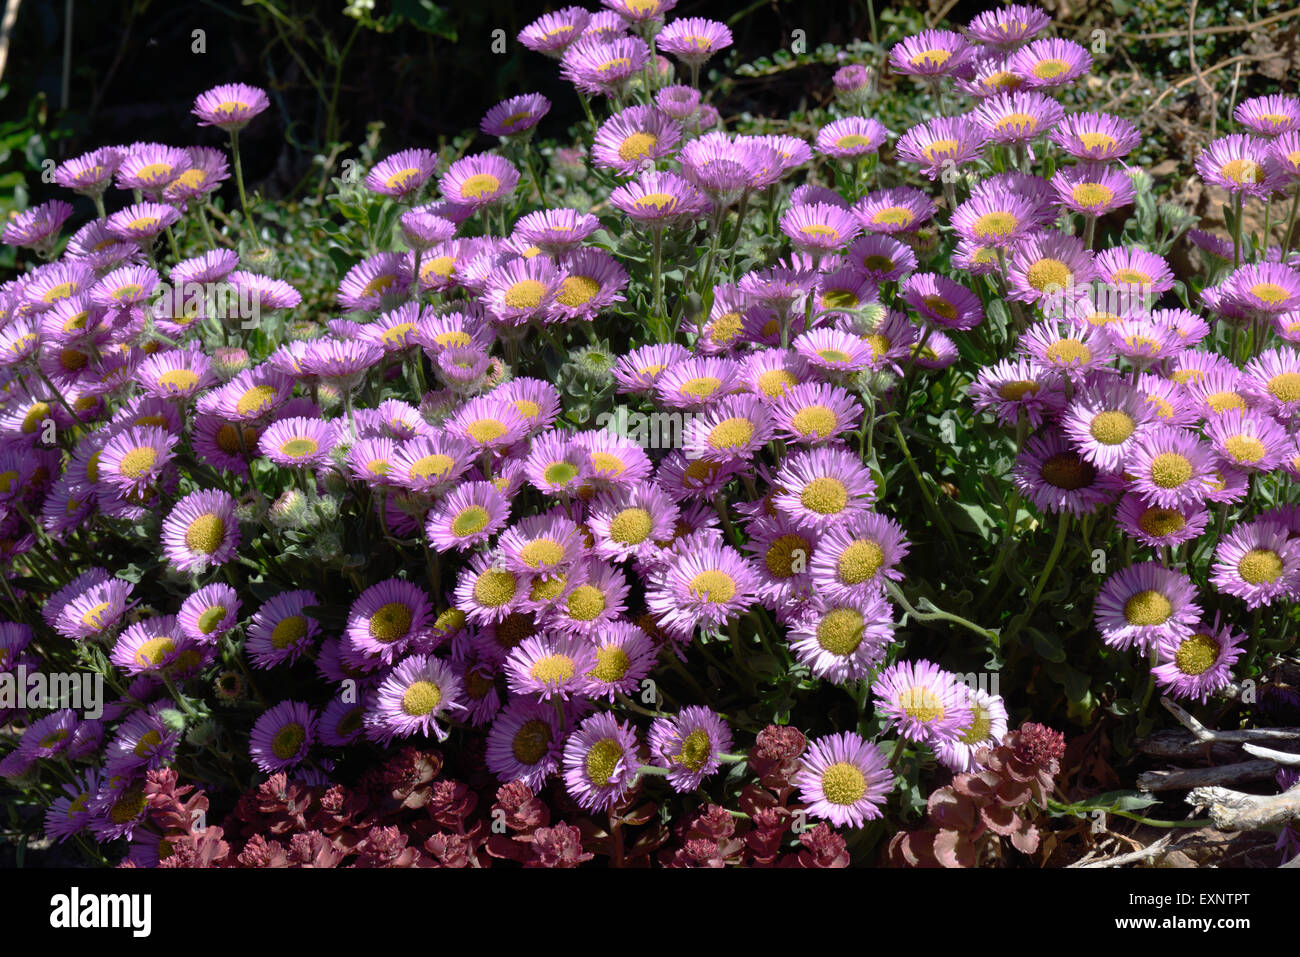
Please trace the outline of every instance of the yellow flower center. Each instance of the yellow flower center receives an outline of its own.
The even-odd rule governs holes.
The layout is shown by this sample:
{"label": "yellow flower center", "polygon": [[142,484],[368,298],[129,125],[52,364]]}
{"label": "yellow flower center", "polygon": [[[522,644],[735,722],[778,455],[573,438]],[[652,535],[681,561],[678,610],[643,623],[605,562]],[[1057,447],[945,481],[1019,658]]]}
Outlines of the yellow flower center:
{"label": "yellow flower center", "polygon": [[1147,534],[1156,538],[1162,538],[1170,536],[1182,531],[1186,524],[1185,518],[1179,510],[1157,507],[1150,507],[1143,511],[1137,520],[1138,526]]}
{"label": "yellow flower center", "polygon": [[688,590],[695,598],[711,604],[722,604],[731,600],[736,592],[736,584],[733,578],[721,570],[714,569],[703,571],[696,575],[688,585]]}
{"label": "yellow flower center", "polygon": [[782,579],[790,578],[795,574],[794,563],[796,551],[801,551],[803,560],[806,561],[810,551],[809,542],[803,537],[794,533],[788,533],[773,540],[765,552],[765,563],[768,570],[774,577]]}
{"label": "yellow flower center", "polygon": [[1283,573],[1284,568],[1280,555],[1271,549],[1258,548],[1247,552],[1238,562],[1238,571],[1244,581],[1253,585],[1265,584],[1275,582]]}
{"label": "yellow flower center", "polygon": [[1123,611],[1124,618],[1130,625],[1144,627],[1160,625],[1167,621],[1173,610],[1172,602],[1163,594],[1154,590],[1144,590],[1133,595],[1125,603]]}
{"label": "yellow flower center", "polygon": [[1102,132],[1090,131],[1078,134],[1078,138],[1087,151],[1096,151],[1109,152],[1117,147],[1117,140],[1112,136]]}
{"label": "yellow flower center", "polygon": [[884,563],[885,553],[879,544],[870,540],[860,539],[852,542],[843,550],[837,562],[837,574],[840,581],[847,585],[861,584],[873,578]]}
{"label": "yellow flower center", "polygon": [[1221,176],[1239,184],[1252,184],[1258,182],[1261,178],[1261,171],[1259,166],[1252,160],[1245,158],[1237,158],[1229,161],[1221,166],[1219,171]]}
{"label": "yellow flower center", "polygon": [[824,797],[829,803],[844,806],[853,805],[865,795],[867,787],[865,776],[857,766],[848,762],[838,762],[831,765],[822,772],[821,789]]}
{"label": "yellow flower center", "polygon": [[597,587],[590,585],[581,585],[574,589],[567,600],[567,611],[570,618],[579,621],[591,621],[596,619],[604,612],[607,603],[604,593]]}
{"label": "yellow flower center", "polygon": [[1256,437],[1243,434],[1230,437],[1225,441],[1224,446],[1230,457],[1239,462],[1246,463],[1256,463],[1265,457],[1267,450],[1264,444]]}
{"label": "yellow flower center", "polygon": [[744,448],[754,437],[754,425],[749,419],[742,417],[732,417],[722,421],[712,428],[708,436],[707,441],[710,447],[720,450]]}
{"label": "yellow flower center", "polygon": [[1038,79],[1053,79],[1069,71],[1069,63],[1059,58],[1048,58],[1035,63],[1031,71]]}
{"label": "yellow flower center", "polygon": [[800,495],[801,504],[812,511],[824,515],[836,514],[844,510],[848,501],[848,490],[842,482],[832,477],[822,476],[812,480],[805,485]]}
{"label": "yellow flower center", "polygon": [[1263,303],[1272,304],[1286,300],[1289,295],[1286,289],[1276,283],[1261,282],[1250,286],[1250,293]]}
{"label": "yellow flower center", "polygon": [[1217,641],[1210,635],[1203,633],[1197,633],[1183,640],[1175,653],[1175,665],[1181,673],[1191,676],[1197,676],[1208,670],[1217,662],[1221,649]]}
{"label": "yellow flower center", "polygon": [[915,215],[909,208],[901,206],[892,206],[880,209],[872,215],[871,220],[873,224],[906,227],[914,221]]}
{"label": "yellow flower center", "polygon": [[781,396],[798,383],[796,377],[785,369],[778,368],[766,371],[758,377],[757,383],[761,392],[768,398],[776,398]]}
{"label": "yellow flower center", "polygon": [[556,300],[566,306],[573,308],[581,307],[592,300],[601,290],[601,284],[592,277],[574,275],[564,278]]}
{"label": "yellow flower center", "polygon": [[294,459],[300,459],[315,454],[319,448],[318,442],[309,437],[297,437],[288,440],[280,445],[279,451],[283,456]]}
{"label": "yellow flower center", "polygon": [[504,303],[512,309],[535,309],[539,307],[542,299],[547,290],[546,284],[538,280],[532,279],[525,279],[514,283],[504,293]]}
{"label": "yellow flower center", "polygon": [[1051,344],[1045,351],[1046,358],[1054,365],[1064,366],[1081,365],[1090,361],[1092,355],[1091,351],[1081,340],[1071,337],[1065,337]]}
{"label": "yellow flower center", "polygon": [[467,434],[477,442],[486,444],[499,439],[507,433],[508,429],[506,424],[496,419],[485,418],[476,420],[468,424],[465,430]]}
{"label": "yellow flower center", "polygon": [[1114,197],[1114,190],[1102,183],[1092,183],[1086,182],[1075,185],[1071,191],[1071,196],[1077,205],[1087,208],[1094,208],[1102,206],[1110,202]]}
{"label": "yellow flower center", "polygon": [[210,555],[219,548],[225,539],[226,525],[222,517],[208,512],[194,519],[187,528],[184,538],[187,547],[192,553]]}
{"label": "yellow flower center", "polygon": [[408,634],[413,618],[411,609],[403,602],[389,602],[382,606],[372,614],[369,620],[369,635],[382,643],[392,642]]}
{"label": "yellow flower center", "polygon": [[274,626],[270,636],[270,643],[275,650],[284,650],[292,646],[304,638],[308,632],[308,622],[304,615],[292,615],[284,618]]}
{"label": "yellow flower center", "polygon": [[614,738],[604,738],[595,743],[588,752],[585,761],[585,768],[587,776],[592,783],[602,787],[607,786],[624,754],[622,746]]}
{"label": "yellow flower center", "polygon": [[706,376],[686,380],[679,388],[679,392],[684,395],[701,398],[710,396],[722,386],[722,380],[716,377]]}
{"label": "yellow flower center", "polygon": [[646,131],[638,131],[625,138],[618,148],[618,154],[624,162],[632,163],[650,156],[658,142],[658,138],[653,134]]}
{"label": "yellow flower center", "polygon": [[1037,119],[1030,114],[1021,112],[1012,112],[999,119],[995,125],[995,132],[1004,133],[1010,131],[1031,133],[1037,129]]}
{"label": "yellow flower center", "polygon": [[1172,452],[1165,452],[1155,457],[1152,461],[1150,467],[1150,477],[1154,484],[1163,489],[1175,489],[1183,485],[1190,479],[1193,472],[1193,466],[1189,459],[1180,454]]}
{"label": "yellow flower center", "polygon": [[1045,257],[1034,262],[1027,270],[1027,280],[1030,285],[1041,292],[1052,290],[1063,290],[1073,277],[1073,273],[1065,262],[1051,257]]}
{"label": "yellow flower center", "polygon": [[417,717],[426,715],[433,711],[441,702],[442,694],[440,689],[435,683],[425,680],[421,680],[413,683],[407,688],[402,697],[402,709],[406,714]]}
{"label": "yellow flower center", "polygon": [[522,764],[531,766],[542,760],[549,750],[552,739],[552,729],[546,721],[534,718],[527,721],[516,732],[512,741],[512,754]]}
{"label": "yellow flower center", "polygon": [[1122,443],[1132,435],[1136,428],[1136,424],[1132,417],[1123,411],[1115,410],[1110,410],[1102,412],[1095,416],[1090,424],[1090,433],[1094,439],[1105,445],[1117,445]]}
{"label": "yellow flower center", "polygon": [[205,635],[211,634],[225,618],[227,613],[225,608],[216,604],[204,610],[197,618],[198,630]]}
{"label": "yellow flower center", "polygon": [[298,755],[306,739],[306,730],[302,725],[296,722],[291,722],[279,730],[272,740],[271,749],[276,758],[287,761]]}
{"label": "yellow flower center", "polygon": [[998,395],[1003,399],[1009,401],[1019,401],[1026,395],[1036,394],[1040,388],[1040,384],[1032,380],[1017,380],[1004,383],[998,387]]}
{"label": "yellow flower center", "polygon": [[587,673],[590,677],[607,684],[619,681],[625,676],[630,666],[630,660],[626,652],[622,648],[615,646],[609,646],[596,649],[597,664]]}
{"label": "yellow flower center", "polygon": [[276,396],[276,390],[270,385],[257,385],[247,390],[239,399],[236,404],[236,411],[242,416],[247,416],[262,412],[271,406]]}
{"label": "yellow flower center", "polygon": [[1300,402],[1300,372],[1285,372],[1274,376],[1268,380],[1267,387],[1270,394],[1277,400],[1285,404]]}
{"label": "yellow flower center", "polygon": [[631,507],[622,510],[611,520],[609,528],[610,539],[623,544],[634,545],[645,541],[652,529],[652,518],[648,510],[637,507]]}
{"label": "yellow flower center", "polygon": [[483,506],[472,505],[467,507],[455,516],[450,526],[453,535],[462,538],[480,533],[490,521],[490,513]]}
{"label": "yellow flower center", "polygon": [[565,550],[562,544],[553,540],[544,538],[539,538],[525,544],[520,550],[519,557],[528,567],[536,569],[555,565],[562,561],[565,556]]}
{"label": "yellow flower center", "polygon": [[860,644],[865,632],[865,620],[860,612],[851,608],[836,608],[824,615],[817,627],[817,639],[821,648],[837,656],[845,657],[856,651]]}
{"label": "yellow flower center", "polygon": [[943,49],[929,49],[912,56],[910,61],[913,66],[923,66],[942,67],[951,57],[953,52]]}
{"label": "yellow flower center", "polygon": [[481,199],[495,194],[501,188],[501,181],[495,176],[488,173],[478,173],[467,178],[462,182],[460,191],[463,199]]}
{"label": "yellow flower center", "polygon": [[120,461],[119,470],[123,475],[131,479],[138,479],[144,476],[157,462],[158,454],[154,448],[149,446],[141,446],[133,449],[125,454]]}
{"label": "yellow flower center", "polygon": [[515,596],[519,584],[514,574],[505,569],[488,569],[481,574],[475,582],[474,591],[475,600],[481,605],[487,607],[498,607],[509,603]]}
{"label": "yellow flower center", "polygon": [[159,666],[170,655],[175,651],[175,643],[170,637],[160,636],[144,641],[136,650],[134,657],[135,663],[141,667]]}

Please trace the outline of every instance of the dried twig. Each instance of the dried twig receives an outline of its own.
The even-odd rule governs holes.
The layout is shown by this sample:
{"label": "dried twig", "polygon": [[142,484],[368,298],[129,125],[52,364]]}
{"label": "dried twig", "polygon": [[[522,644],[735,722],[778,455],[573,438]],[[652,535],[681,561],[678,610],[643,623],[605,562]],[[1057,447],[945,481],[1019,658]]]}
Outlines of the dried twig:
{"label": "dried twig", "polygon": [[1186,802],[1197,808],[1207,808],[1214,825],[1221,830],[1234,830],[1238,831],[1266,829],[1295,820],[1300,819],[1300,785],[1280,794],[1264,796],[1248,794],[1219,787],[1196,788],[1187,795]]}
{"label": "dried twig", "polygon": [[1147,771],[1139,775],[1137,782],[1139,790],[1151,792],[1189,789],[1202,786],[1223,785],[1240,781],[1269,780],[1276,774],[1276,766],[1272,760],[1254,760],[1213,767]]}
{"label": "dried twig", "polygon": [[1084,859],[1067,866],[1073,868],[1097,868],[1116,867],[1139,862],[1161,856],[1167,849],[1174,836],[1174,833],[1166,833],[1150,845],[1135,851],[1114,857],[1095,860]]}
{"label": "dried twig", "polygon": [[[1244,32],[1248,32],[1300,14],[1300,7],[1252,22],[1243,24],[1206,27],[1194,31],[1195,36],[1203,36]],[[1176,39],[1186,32],[1180,29],[1141,34],[1119,33],[1117,37],[1133,40],[1143,40]]]}
{"label": "dried twig", "polygon": [[1300,728],[1265,728],[1234,731],[1214,731],[1207,728],[1169,697],[1161,697],[1161,704],[1186,728],[1200,741],[1240,743],[1264,739],[1285,740],[1300,739]]}
{"label": "dried twig", "polygon": [[1257,757],[1279,765],[1300,767],[1300,753],[1278,751],[1247,743],[1242,745],[1243,750]]}

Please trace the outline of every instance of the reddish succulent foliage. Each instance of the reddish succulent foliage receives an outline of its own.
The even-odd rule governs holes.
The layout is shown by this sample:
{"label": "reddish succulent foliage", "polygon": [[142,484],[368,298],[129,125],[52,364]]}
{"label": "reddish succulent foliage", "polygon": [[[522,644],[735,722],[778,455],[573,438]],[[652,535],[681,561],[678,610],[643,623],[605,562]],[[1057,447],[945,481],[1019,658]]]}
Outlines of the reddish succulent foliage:
{"label": "reddish succulent foliage", "polygon": [[1035,820],[1051,793],[1065,747],[1064,735],[1040,724],[1027,723],[1006,735],[1001,745],[977,752],[980,771],[955,775],[951,784],[933,791],[927,803],[929,827],[896,834],[888,846],[891,864],[913,867],[970,867],[995,863],[1006,851],[1001,838],[1008,838],[1012,847],[1023,854],[1032,854],[1038,849],[1040,836]]}

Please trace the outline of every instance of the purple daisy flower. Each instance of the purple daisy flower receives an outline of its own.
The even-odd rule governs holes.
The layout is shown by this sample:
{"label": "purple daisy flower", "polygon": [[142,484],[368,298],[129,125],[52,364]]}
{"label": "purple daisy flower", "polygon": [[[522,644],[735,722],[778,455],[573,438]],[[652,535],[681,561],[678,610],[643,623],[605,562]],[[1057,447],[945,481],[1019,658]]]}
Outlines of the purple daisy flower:
{"label": "purple daisy flower", "polygon": [[499,155],[484,153],[462,158],[451,165],[439,181],[439,190],[449,200],[455,203],[465,204],[477,209],[500,201],[513,192],[519,181],[519,171]]}
{"label": "purple daisy flower", "polygon": [[193,648],[196,643],[180,635],[175,616],[168,615],[144,619],[132,624],[119,635],[110,654],[110,661],[130,675],[167,670],[180,663],[181,654]]}
{"label": "purple daisy flower", "polygon": [[316,620],[305,613],[305,609],[320,604],[317,596],[308,590],[294,590],[281,593],[266,601],[253,616],[249,624],[244,649],[254,667],[266,670],[285,663],[292,664],[309,651],[321,628]]}
{"label": "purple daisy flower", "polygon": [[1292,417],[1300,410],[1300,355],[1296,351],[1273,348],[1263,351],[1246,365],[1240,388],[1257,406],[1282,420]]}
{"label": "purple daisy flower", "polygon": [[1085,459],[1059,432],[1050,431],[1031,438],[1017,457],[1013,472],[1014,483],[1022,495],[1041,511],[1055,513],[1066,510],[1080,517],[1112,502],[1122,486],[1121,477],[1103,473]]}
{"label": "purple daisy flower", "polygon": [[551,100],[537,92],[508,98],[495,105],[484,116],[480,124],[480,130],[486,135],[504,138],[519,136],[533,130],[551,108]]}
{"label": "purple daisy flower", "polygon": [[444,662],[431,656],[415,655],[396,665],[383,680],[376,691],[372,709],[368,711],[364,723],[368,737],[386,745],[397,737],[409,737],[417,733],[444,741],[449,733],[439,724],[438,718],[452,711],[461,712],[467,710],[459,699],[465,694],[461,678]]}
{"label": "purple daisy flower", "polygon": [[745,461],[751,459],[773,435],[772,419],[765,403],[757,397],[748,395],[727,396],[691,419],[684,437],[684,448],[689,456],[720,462]]}
{"label": "purple daisy flower", "polygon": [[809,561],[811,578],[816,592],[830,602],[853,599],[864,600],[883,592],[887,580],[901,581],[903,577],[897,566],[910,549],[902,529],[895,520],[869,511],[849,525],[828,528],[817,543],[817,548]]}
{"label": "purple daisy flower", "polygon": [[875,486],[868,471],[857,456],[841,448],[820,447],[789,454],[776,473],[775,483],[782,491],[771,499],[774,507],[823,531],[836,523],[862,515],[875,499]]}
{"label": "purple daisy flower", "polygon": [[802,383],[787,390],[773,405],[773,424],[778,431],[797,443],[811,445],[824,443],[858,427],[862,420],[863,408],[845,389],[823,383]]}
{"label": "purple daisy flower", "polygon": [[124,428],[108,439],[97,458],[98,478],[122,492],[143,493],[161,480],[173,457],[173,450],[178,441],[177,436],[158,426]]}
{"label": "purple daisy flower", "polygon": [[1090,71],[1093,59],[1084,47],[1075,42],[1058,38],[1046,38],[1033,41],[1010,55],[1009,66],[1011,71],[1024,78],[1026,86],[1032,89],[1045,89],[1065,86]]}
{"label": "purple daisy flower", "polygon": [[1082,162],[1072,167],[1063,168],[1054,175],[1051,182],[1062,206],[1088,216],[1100,216],[1129,205],[1134,201],[1135,192],[1130,177],[1123,172],[1103,163]]}
{"label": "purple daisy flower", "polygon": [[1129,492],[1122,498],[1116,511],[1115,521],[1126,535],[1149,547],[1156,548],[1162,546],[1173,547],[1200,537],[1208,525],[1209,513],[1205,508],[1192,505],[1185,505],[1178,507],[1165,507],[1152,504],[1136,492]]}
{"label": "purple daisy flower", "polygon": [[176,503],[162,524],[161,537],[165,555],[172,566],[183,572],[200,573],[208,568],[224,564],[233,558],[241,539],[240,529],[235,514],[236,501],[223,490],[201,490],[189,494]]}
{"label": "purple daisy flower", "polygon": [[1162,639],[1176,639],[1190,635],[1203,610],[1196,602],[1196,588],[1191,579],[1184,574],[1167,568],[1156,561],[1131,565],[1109,577],[1099,592],[1095,607],[1095,621],[1105,643],[1122,651],[1135,645],[1144,653]]}
{"label": "purple daisy flower", "polygon": [[33,249],[39,252],[49,252],[62,225],[72,214],[73,206],[61,200],[52,200],[21,212],[7,221],[0,236],[0,241],[8,245]]}
{"label": "purple daisy flower", "polygon": [[942,740],[957,738],[973,719],[965,686],[933,662],[921,660],[914,662],[898,662],[883,670],[872,685],[872,692],[877,699],[877,713],[896,728],[903,738],[922,744],[933,744]]}
{"label": "purple daisy flower", "polygon": [[1002,425],[1014,425],[1023,411],[1031,427],[1038,428],[1045,419],[1052,418],[1063,409],[1067,401],[1059,373],[1044,368],[1027,358],[1005,360],[981,370],[968,390],[976,411],[991,411]]}
{"label": "purple daisy flower", "polygon": [[565,742],[563,752],[563,772],[565,787],[570,797],[581,807],[590,811],[606,811],[623,799],[636,783],[639,765],[636,755],[639,743],[630,725],[618,721],[611,713],[602,711],[583,720]]}
{"label": "purple daisy flower", "polygon": [[641,628],[626,621],[617,620],[609,622],[590,637],[594,644],[595,664],[585,674],[584,694],[592,698],[605,698],[612,702],[618,693],[630,695],[640,689],[642,681],[656,664],[657,647]]}
{"label": "purple daisy flower", "polygon": [[437,165],[438,158],[436,154],[426,149],[406,149],[385,158],[375,165],[366,175],[364,184],[370,191],[395,198],[403,202],[408,201],[432,176]]}
{"label": "purple daisy flower", "polygon": [[638,37],[619,37],[607,40],[597,35],[587,34],[566,48],[561,57],[561,76],[580,92],[589,96],[602,95],[609,97],[620,95],[626,88],[630,79],[642,71],[651,56],[648,45]]}
{"label": "purple daisy flower", "polygon": [[452,489],[429,513],[425,533],[432,547],[437,551],[464,550],[487,541],[507,523],[510,512],[510,503],[491,482],[468,482]]}
{"label": "purple daisy flower", "polygon": [[269,107],[269,100],[265,92],[259,88],[240,83],[233,83],[216,86],[198,95],[190,112],[199,118],[198,126],[215,126],[232,133],[239,131],[250,121]]}
{"label": "purple daisy flower", "polygon": [[508,654],[504,667],[508,685],[512,693],[544,700],[557,696],[562,700],[568,700],[571,695],[582,695],[586,686],[585,674],[597,664],[594,648],[588,639],[573,635],[553,634],[526,638]]}
{"label": "purple daisy flower", "polygon": [[180,608],[177,618],[179,627],[184,635],[198,642],[214,643],[226,634],[238,622],[238,613],[241,603],[235,590],[225,583],[218,582],[204,586],[186,598]]}
{"label": "purple daisy flower", "polygon": [[1292,436],[1270,416],[1250,410],[1232,409],[1211,418],[1205,430],[1205,436],[1220,457],[1234,468],[1248,472],[1268,473],[1280,465],[1290,448]]}
{"label": "purple daisy flower", "polygon": [[337,428],[331,423],[318,419],[294,416],[280,419],[270,425],[257,440],[257,449],[278,465],[291,468],[314,468],[329,464],[331,451],[338,440]]}
{"label": "purple daisy flower", "polygon": [[1113,115],[1104,113],[1085,112],[1068,114],[1050,133],[1051,141],[1071,155],[1082,160],[1104,161],[1121,158],[1129,153],[1142,139],[1133,123]]}
{"label": "purple daisy flower", "polygon": [[476,554],[470,560],[469,566],[461,571],[455,591],[455,606],[462,610],[470,621],[482,625],[498,622],[516,610],[525,596],[526,576],[511,570],[501,561],[488,554]]}
{"label": "purple daisy flower", "polygon": [[896,145],[896,154],[902,160],[919,165],[931,181],[935,180],[944,169],[955,169],[972,162],[980,156],[988,140],[988,133],[969,114],[955,117],[937,117],[910,128],[901,136]]}
{"label": "purple daisy flower", "polygon": [[114,736],[105,749],[105,770],[112,776],[129,774],[138,771],[156,770],[169,765],[174,758],[182,731],[169,729],[156,712],[158,705],[147,711],[137,711],[129,715],[117,728]]}
{"label": "purple daisy flower", "polygon": [[853,206],[853,212],[867,232],[888,234],[912,232],[933,217],[936,207],[928,195],[915,188],[904,186],[870,192]]}
{"label": "purple daisy flower", "polygon": [[520,779],[534,794],[541,789],[546,779],[559,768],[562,751],[562,737],[554,709],[544,702],[522,698],[511,699],[492,723],[487,735],[484,760],[488,770],[504,783]]}
{"label": "purple daisy flower", "polygon": [[809,668],[813,675],[835,684],[842,684],[867,678],[884,659],[888,645],[893,641],[894,624],[890,605],[878,594],[861,597],[845,597],[833,600],[814,599],[810,606],[795,618],[788,631],[790,645],[798,660]]}
{"label": "purple daisy flower", "polygon": [[893,788],[893,775],[880,748],[853,732],[842,732],[809,741],[800,763],[800,768],[792,782],[799,790],[799,800],[807,805],[809,815],[829,821],[833,826],[861,828],[869,821],[881,818],[883,805]]}
{"label": "purple daisy flower", "polygon": [[1008,714],[1002,698],[966,684],[965,691],[967,703],[972,713],[971,723],[962,729],[958,738],[940,740],[933,745],[936,759],[955,773],[971,773],[979,770],[980,764],[976,756],[983,749],[992,749],[1002,742],[1007,732]]}
{"label": "purple daisy flower", "polygon": [[662,575],[647,585],[646,605],[661,626],[674,635],[686,637],[701,623],[708,627],[716,627],[741,614],[755,602],[757,581],[753,570],[742,556],[729,546],[715,546],[672,557]]}
{"label": "purple daisy flower", "polygon": [[1256,521],[1226,534],[1216,546],[1211,582],[1219,592],[1241,598],[1249,609],[1270,605],[1277,597],[1294,601],[1300,589],[1300,538],[1291,537],[1286,526],[1276,522]]}
{"label": "purple daisy flower", "polygon": [[1133,477],[1133,488],[1154,504],[1169,507],[1198,504],[1205,501],[1214,466],[1213,451],[1193,434],[1183,429],[1159,427],[1148,432],[1137,444],[1125,465],[1126,472]]}
{"label": "purple daisy flower", "polygon": [[1196,171],[1208,184],[1216,186],[1234,195],[1265,199],[1273,187],[1273,178],[1269,174],[1270,158],[1268,142],[1245,134],[1233,134],[1213,141],[1198,154],[1195,163]]}
{"label": "purple daisy flower", "polygon": [[863,229],[857,218],[846,209],[827,203],[814,203],[807,205],[790,207],[781,217],[781,231],[789,237],[797,249],[815,253],[830,252],[847,246]]}
{"label": "purple daisy flower", "polygon": [[582,7],[571,6],[545,14],[521,30],[517,36],[518,41],[528,49],[558,57],[560,53],[582,35],[591,17],[591,13]]}
{"label": "purple daisy flower", "polygon": [[[714,54],[732,45],[733,41],[732,33],[725,24],[699,17],[686,17],[676,19],[667,24],[656,37],[656,47],[662,53],[668,53],[695,69],[707,62]],[[642,0],[636,0],[635,6],[640,6]]]}
{"label": "purple daisy flower", "polygon": [[1018,243],[1013,247],[1007,271],[1010,297],[1021,301],[1042,304],[1044,308],[1072,294],[1075,288],[1096,278],[1097,272],[1091,251],[1087,250],[1079,239],[1070,234],[1054,231],[1033,236]]}
{"label": "purple daisy flower", "polygon": [[877,120],[856,116],[850,116],[831,122],[819,130],[814,145],[817,152],[840,159],[858,158],[876,152],[884,144],[889,131]]}
{"label": "purple daisy flower", "polygon": [[860,266],[877,282],[901,280],[918,266],[915,254],[909,247],[890,236],[874,234],[860,237],[851,245],[848,256],[850,262]]}
{"label": "purple daisy flower", "polygon": [[1294,96],[1276,94],[1249,98],[1238,104],[1234,111],[1234,119],[1253,132],[1261,136],[1270,137],[1300,129],[1300,99]]}
{"label": "purple daisy flower", "polygon": [[83,195],[93,197],[102,195],[109,185],[122,157],[121,151],[113,147],[103,147],[66,161],[55,169],[55,183]]}
{"label": "purple daisy flower", "polygon": [[367,588],[350,607],[345,634],[346,642],[361,655],[376,656],[386,665],[405,652],[410,645],[426,637],[432,618],[432,607],[425,592],[417,584],[390,577]]}
{"label": "purple daisy flower", "polygon": [[558,270],[559,285],[547,311],[547,319],[563,321],[577,319],[590,320],[613,304],[626,299],[620,292],[628,285],[629,277],[616,258],[603,250],[594,248],[584,248],[565,257]]}
{"label": "purple daisy flower", "polygon": [[674,717],[654,719],[649,732],[648,743],[653,764],[668,769],[667,778],[669,784],[679,793],[689,793],[700,787],[704,778],[716,772],[721,766],[721,755],[730,750],[732,740],[730,730],[721,717],[704,707],[686,706]]}
{"label": "purple daisy flower", "polygon": [[621,185],[612,191],[609,198],[610,205],[620,210],[635,222],[652,227],[662,227],[682,220],[698,218],[711,208],[709,200],[697,187],[682,177],[672,172],[646,172],[634,181]]}
{"label": "purple daisy flower", "polygon": [[199,348],[188,348],[155,354],[144,359],[135,371],[135,377],[143,389],[150,395],[164,399],[187,399],[211,385],[214,379],[209,358]]}
{"label": "purple daisy flower", "polygon": [[1103,472],[1112,473],[1122,472],[1128,455],[1133,449],[1156,424],[1155,412],[1140,393],[1133,390],[1128,383],[1103,380],[1081,390],[1065,410],[1058,423],[1064,433],[1081,453],[1082,457]]}
{"label": "purple daisy flower", "polygon": [[254,723],[249,738],[249,754],[253,762],[264,772],[271,774],[287,770],[303,761],[314,742],[317,722],[316,712],[304,702],[286,700],[277,704],[261,714]]}
{"label": "purple daisy flower", "polygon": [[973,113],[974,120],[987,130],[991,141],[998,143],[1027,143],[1056,125],[1064,116],[1063,107],[1050,97],[1038,92],[1017,90],[998,94],[983,99],[976,107]]}
{"label": "purple daisy flower", "polygon": [[1246,650],[1241,647],[1248,637],[1243,633],[1235,632],[1229,624],[1219,625],[1217,621],[1214,626],[1203,624],[1196,627],[1191,634],[1182,637],[1160,640],[1156,647],[1160,662],[1151,672],[1162,691],[1176,698],[1196,700],[1206,704],[1211,695],[1227,687],[1232,681],[1231,669]]}
{"label": "purple daisy flower", "polygon": [[969,41],[959,33],[945,30],[925,30],[919,34],[907,37],[892,47],[889,54],[890,66],[898,73],[924,77],[953,74],[967,62],[973,51]]}
{"label": "purple daisy flower", "polygon": [[983,310],[979,298],[966,287],[937,273],[916,273],[909,277],[901,287],[904,301],[930,323],[947,329],[965,331],[973,328],[983,321]]}
{"label": "purple daisy flower", "polygon": [[114,175],[119,188],[146,191],[156,198],[161,191],[192,166],[192,158],[185,149],[153,143],[144,143],[131,147],[123,156]]}
{"label": "purple daisy flower", "polygon": [[1040,8],[1031,4],[1011,4],[1005,7],[980,13],[967,25],[967,33],[971,38],[996,47],[1013,47],[1027,40],[1051,24],[1051,17]]}

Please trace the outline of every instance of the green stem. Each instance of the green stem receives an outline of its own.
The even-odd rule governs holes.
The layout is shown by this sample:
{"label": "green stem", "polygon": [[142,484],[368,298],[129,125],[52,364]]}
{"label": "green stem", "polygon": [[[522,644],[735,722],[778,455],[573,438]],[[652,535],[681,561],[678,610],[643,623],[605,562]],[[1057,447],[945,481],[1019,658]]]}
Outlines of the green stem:
{"label": "green stem", "polygon": [[243,176],[238,131],[231,129],[230,134],[232,159],[235,171],[237,187],[242,209],[248,223],[251,240],[256,244],[257,237],[255,224],[248,205]]}
{"label": "green stem", "polygon": [[921,493],[922,501],[933,522],[938,526],[952,550],[954,559],[961,554],[951,527],[930,497],[920,470],[912,455],[896,418],[891,418],[890,422],[895,438],[916,481],[918,489]]}
{"label": "green stem", "polygon": [[1063,548],[1070,524],[1071,515],[1068,510],[1062,509],[1059,516],[1057,534],[1051,551],[1030,598],[1026,619],[1031,615],[1039,600]]}

